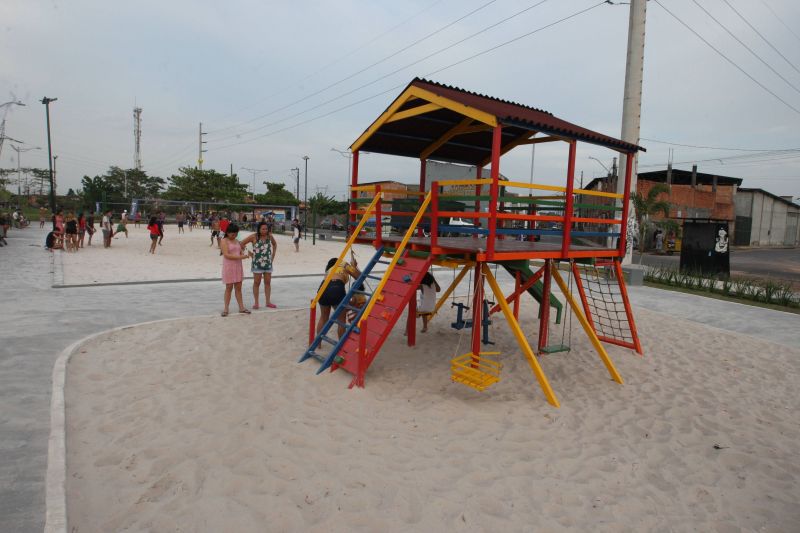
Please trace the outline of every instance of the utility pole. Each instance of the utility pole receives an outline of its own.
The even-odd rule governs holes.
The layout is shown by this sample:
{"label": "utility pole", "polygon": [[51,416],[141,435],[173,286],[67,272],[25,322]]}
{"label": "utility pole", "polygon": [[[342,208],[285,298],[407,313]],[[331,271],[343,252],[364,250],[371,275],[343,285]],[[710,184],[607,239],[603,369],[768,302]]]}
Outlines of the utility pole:
{"label": "utility pole", "polygon": [[203,136],[207,134],[202,131],[202,122],[199,123],[198,152],[198,170],[203,170],[203,153],[207,152],[207,150],[203,149],[203,145],[207,143],[203,140]]}
{"label": "utility pole", "polygon": [[[18,196],[22,195],[21,194],[21,158],[20,154],[28,151],[41,149],[39,147],[35,147],[23,148],[17,146],[11,145],[12,149],[17,152],[18,172]],[[26,183],[27,185],[27,178]]]}
{"label": "utility pole", "polygon": [[296,197],[299,202],[300,198],[300,187],[299,183],[300,177],[300,169],[297,167],[290,169],[295,173],[296,181]]}
{"label": "utility pole", "polygon": [[47,134],[48,146],[49,177],[50,185],[50,207],[52,212],[55,213],[56,209],[55,195],[52,152],[51,141],[51,135],[49,111],[49,104],[57,100],[57,98],[42,97],[41,103],[45,105],[46,109]]}
{"label": "utility pole", "polygon": [[2,150],[5,139],[9,139],[9,141],[20,142],[8,137],[6,137],[5,132],[6,116],[10,108],[10,106],[15,105],[23,106],[27,105],[18,100],[13,100],[5,103],[0,104],[0,109],[4,109],[2,120],[0,123],[0,155],[2,154]]}
{"label": "utility pole", "polygon": [[141,119],[142,107],[135,107],[133,111],[134,115],[134,136],[135,140],[134,163],[134,167],[137,171],[141,171],[142,167],[141,152]]}
{"label": "utility pole", "polygon": [[255,195],[256,177],[257,173],[262,172],[267,172],[269,169],[254,169],[246,167],[241,167],[241,169],[252,173],[252,192],[251,190],[253,200],[255,200]]}
{"label": "utility pole", "polygon": [[[628,35],[626,69],[624,87],[621,141],[639,145],[644,52],[645,42],[646,0],[630,0],[629,28]],[[635,155],[631,168],[630,193],[635,194],[637,181],[637,159]],[[625,180],[617,180],[616,190],[617,194],[625,194]],[[632,247],[627,247],[623,263],[629,265],[632,261]],[[627,156],[622,154],[620,160],[620,168],[627,169]],[[637,216],[631,204],[628,216]]]}
{"label": "utility pole", "polygon": [[307,240],[307,232],[308,210],[308,197],[307,199],[308,191],[308,164],[309,156],[305,155],[304,154],[303,159],[305,162],[305,175],[304,198],[304,203],[305,207],[304,216],[304,240]]}
{"label": "utility pole", "polygon": [[57,192],[57,168],[56,166],[58,155],[54,155],[52,158],[52,164],[53,186],[53,190]]}

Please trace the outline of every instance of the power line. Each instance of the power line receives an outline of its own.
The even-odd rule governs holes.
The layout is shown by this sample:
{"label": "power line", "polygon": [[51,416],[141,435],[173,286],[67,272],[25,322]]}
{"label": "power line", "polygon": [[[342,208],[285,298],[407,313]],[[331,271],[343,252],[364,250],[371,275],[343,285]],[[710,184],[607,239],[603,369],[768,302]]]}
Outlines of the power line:
{"label": "power line", "polygon": [[[267,96],[255,103],[239,109],[236,113],[252,108],[260,104],[286,92],[289,88],[294,87],[313,77],[375,42],[429,10],[441,3],[444,0],[437,0],[389,29],[334,60],[321,67],[294,83],[288,84],[278,91]],[[245,122],[237,123],[214,130],[208,133],[214,134],[241,126],[250,122],[249,120]],[[264,62],[262,61],[256,68],[257,68]]]}
{"label": "power line", "polygon": [[692,0],[696,5],[713,20],[726,32],[751,53],[755,57],[788,85],[797,92],[800,93],[800,90],[768,63],[732,32],[721,22],[702,6],[697,0]]}
{"label": "power line", "polygon": [[794,37],[800,40],[800,35],[799,35],[793,31],[773,9],[764,1],[766,0],[761,0],[761,2],[775,17]]}
{"label": "power line", "polygon": [[718,150],[732,151],[755,152],[788,151],[795,150],[800,150],[800,148],[780,149],[763,149],[741,148],[710,146],[687,144],[677,143],[673,142],[642,137],[641,140],[661,144],[692,148]]}
{"label": "power line", "polygon": [[[367,66],[316,91],[303,97],[262,115],[241,123],[235,127],[251,123],[286,109],[311,98],[352,78],[388,60],[456,24],[483,9],[496,2],[498,0],[489,0],[466,14],[428,34],[421,38],[383,58],[374,62]],[[216,139],[218,141],[224,140],[238,136],[237,133]],[[241,134],[251,133],[257,130],[252,130]]]}
{"label": "power line", "polygon": [[793,106],[768,88],[747,72],[735,62],[729,58],[698,33],[671,11],[664,6],[660,0],[652,0],[677,21],[728,62],[759,86],[793,111],[798,114],[800,114],[800,110]]}
{"label": "power line", "polygon": [[[247,140],[228,144],[217,148],[219,150],[247,143],[289,130],[329,116],[394,91],[406,85],[407,84],[403,83],[380,92],[314,117]],[[588,8],[579,11],[519,36],[466,58],[424,75],[429,76],[453,67],[484,54],[554,26],[605,4],[605,0]]]}
{"label": "power line", "polygon": [[[754,154],[712,158],[689,160],[678,162],[673,162],[673,165],[679,165],[701,163],[709,163],[718,162],[722,165],[730,165],[728,166],[766,162],[771,162],[795,159],[800,157],[800,153],[796,150],[790,151],[779,151]],[[640,164],[639,167],[650,167],[663,166],[663,163],[653,163],[649,164]],[[734,160],[735,161],[726,163],[726,161]],[[756,159],[760,157],[764,159]]]}
{"label": "power line", "polygon": [[722,1],[727,4],[739,17],[743,21],[765,42],[792,67],[796,71],[800,74],[800,69],[774,46],[762,33],[758,30],[727,0]]}
{"label": "power line", "polygon": [[[266,124],[247,133],[253,133],[296,117],[324,106],[374,84],[388,77],[437,55],[460,44],[521,14],[542,4],[548,0],[541,0],[536,3],[472,34],[411,63],[390,72],[376,79],[314,106],[274,122]],[[423,76],[429,76],[443,71],[475,58],[543,30],[600,6],[606,3],[603,1],[590,7],[572,14],[547,25],[543,26],[459,61],[426,74]],[[286,129],[286,128],[266,134],[215,148],[221,149],[263,138]],[[359,101],[354,104],[361,103],[404,86],[406,84],[399,84],[377,94]],[[348,105],[338,109],[342,110],[352,106]],[[305,124],[310,121],[305,121],[297,125]],[[329,115],[325,114],[318,118]]]}

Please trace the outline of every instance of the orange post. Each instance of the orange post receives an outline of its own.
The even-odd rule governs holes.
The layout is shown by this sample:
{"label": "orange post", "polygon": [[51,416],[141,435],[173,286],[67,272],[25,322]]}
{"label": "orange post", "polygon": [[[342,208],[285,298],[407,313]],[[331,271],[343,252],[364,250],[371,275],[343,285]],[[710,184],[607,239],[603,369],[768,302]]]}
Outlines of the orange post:
{"label": "orange post", "polygon": [[310,307],[309,328],[309,347],[313,343],[316,336],[316,306],[312,306],[314,307]]}
{"label": "orange post", "polygon": [[439,202],[439,188],[438,181],[433,181],[431,188],[431,211],[430,216],[431,248],[435,248],[438,243],[438,224]]}
{"label": "orange post", "polygon": [[640,355],[643,355],[643,352],[638,335],[628,295],[623,273],[620,262],[619,260],[615,260],[614,265],[615,273],[616,273],[625,310],[627,317],[635,351]]}
{"label": "orange post", "polygon": [[513,308],[513,314],[515,319],[519,320],[520,297],[521,275],[519,271],[515,271],[515,286]]}
{"label": "orange post", "polygon": [[538,351],[541,352],[548,344],[549,316],[550,308],[549,302],[550,300],[552,268],[552,260],[549,259],[545,261],[544,267],[543,286],[540,311],[540,323],[538,343]]}

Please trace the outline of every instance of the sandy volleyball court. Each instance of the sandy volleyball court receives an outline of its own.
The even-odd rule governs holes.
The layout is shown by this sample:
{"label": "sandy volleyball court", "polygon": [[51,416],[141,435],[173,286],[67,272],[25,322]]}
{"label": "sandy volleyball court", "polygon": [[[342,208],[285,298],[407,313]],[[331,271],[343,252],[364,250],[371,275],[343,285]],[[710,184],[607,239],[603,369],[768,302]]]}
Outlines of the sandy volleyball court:
{"label": "sandy volleyball court", "polygon": [[[800,398],[800,351],[640,309],[636,310],[646,358],[615,347],[608,350],[627,384],[614,384],[575,322],[571,352],[540,358],[563,407],[549,407],[504,323],[497,319],[491,330],[505,365],[501,383],[481,394],[449,380],[449,358],[466,351],[467,339],[449,327],[450,317],[437,318],[429,334],[419,334],[417,347],[408,349],[398,327],[368,372],[365,390],[347,390],[349,376],[340,372],[315,376],[312,362],[296,364],[307,338],[307,312],[274,312],[224,318],[196,318],[130,328],[91,340],[72,358],[67,374],[67,500],[70,531],[557,531],[795,531],[800,521]],[[524,306],[526,316],[535,317],[535,306]],[[536,319],[530,318],[522,323],[531,332]]]}
{"label": "sandy volleyball court", "polygon": [[[86,246],[77,253],[62,254],[64,285],[144,281],[200,279],[220,278],[222,259],[216,246],[210,246],[210,231],[198,229],[179,234],[176,225],[166,225],[163,245],[158,247],[154,257],[149,254],[150,239],[144,223],[137,229],[132,222],[128,227],[130,237],[120,234],[114,238],[110,249],[103,249],[101,232],[96,233],[91,247]],[[295,253],[290,234],[275,234],[278,251],[274,275],[323,273],[327,259],[338,256],[342,249],[342,243],[320,240],[313,246],[310,232],[307,240],[301,240],[299,253]],[[375,250],[365,246],[356,246],[357,261],[366,263]],[[241,231],[239,238],[243,239],[252,232]],[[249,262],[245,262],[245,274],[249,276]]]}

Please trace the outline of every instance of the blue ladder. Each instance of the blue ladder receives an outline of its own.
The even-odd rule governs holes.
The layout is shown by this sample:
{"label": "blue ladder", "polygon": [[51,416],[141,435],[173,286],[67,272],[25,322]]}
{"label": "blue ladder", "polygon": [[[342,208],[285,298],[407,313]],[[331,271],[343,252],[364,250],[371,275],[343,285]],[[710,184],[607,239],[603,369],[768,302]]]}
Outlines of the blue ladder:
{"label": "blue ladder", "polygon": [[[360,275],[352,284],[345,297],[332,313],[329,319],[298,362],[302,362],[313,357],[323,363],[316,373],[321,373],[330,366],[347,338],[352,331],[359,331],[357,324],[366,305],[360,308],[352,307],[349,303],[355,294],[364,294],[367,298],[367,304],[372,297],[372,293],[358,289],[367,279],[380,280],[381,276],[371,275],[371,271],[378,263],[387,264],[391,261],[381,260],[384,250],[382,246],[362,270]],[[343,335],[337,340],[327,335],[334,325],[346,327]],[[324,342],[334,346],[328,354],[322,354],[315,352]],[[350,324],[346,322],[346,310],[356,311],[356,317]]]}

